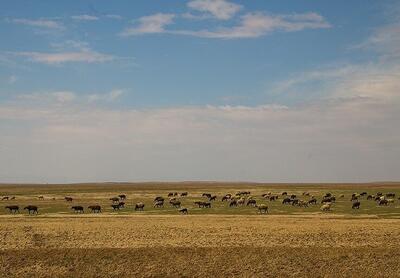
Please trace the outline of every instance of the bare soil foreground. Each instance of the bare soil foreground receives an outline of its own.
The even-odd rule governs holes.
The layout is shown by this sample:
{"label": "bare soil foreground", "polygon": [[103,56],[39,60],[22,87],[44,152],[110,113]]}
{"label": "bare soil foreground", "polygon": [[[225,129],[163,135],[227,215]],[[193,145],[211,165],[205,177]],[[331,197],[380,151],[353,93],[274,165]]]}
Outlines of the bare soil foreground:
{"label": "bare soil foreground", "polygon": [[[58,185],[50,186],[34,185],[30,186],[0,185],[1,196],[17,196],[12,200],[3,200],[3,206],[17,204],[21,206],[20,214],[11,214],[5,209],[0,216],[0,277],[284,277],[400,277],[400,249],[399,184],[333,185],[277,185],[197,184],[128,185]],[[270,206],[270,214],[259,214],[256,208],[247,206],[231,208],[220,200],[223,194],[240,190],[249,190],[258,203],[262,202]],[[275,201],[265,201],[260,194],[271,191],[274,195],[286,191],[297,195],[302,199],[312,198],[302,196],[303,191],[313,192],[318,200],[318,205],[305,208],[282,204],[282,197]],[[184,191],[189,193],[187,197],[179,198],[189,210],[189,215],[180,215],[176,208],[171,209],[169,204],[158,210],[152,207],[150,202],[158,195],[166,197],[169,191]],[[396,203],[382,207],[365,197],[360,197],[361,206],[359,210],[351,208],[350,196],[355,192],[364,192],[370,194],[395,192]],[[344,194],[343,200],[338,199],[329,213],[319,210],[321,198],[328,192],[334,192],[336,196]],[[201,199],[202,192],[210,192],[219,196],[210,209],[200,209],[192,205],[193,201]],[[110,197],[119,193],[127,193],[126,208],[116,211],[108,209]],[[99,202],[106,209],[101,213],[95,214],[86,212],[86,205]],[[29,216],[21,208],[29,204],[38,205],[39,215]],[[79,203],[85,205],[85,214],[76,214],[68,208]],[[141,200],[147,205],[144,211],[133,211],[133,204]],[[64,195],[71,195],[74,199],[71,203],[64,200]],[[38,200],[37,195],[43,195],[44,199]]]}

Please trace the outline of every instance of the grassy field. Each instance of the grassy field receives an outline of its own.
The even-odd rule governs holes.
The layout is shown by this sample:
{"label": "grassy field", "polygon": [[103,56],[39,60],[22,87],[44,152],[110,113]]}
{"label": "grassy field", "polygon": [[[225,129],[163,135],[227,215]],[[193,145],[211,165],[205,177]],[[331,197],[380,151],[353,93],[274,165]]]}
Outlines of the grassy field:
{"label": "grassy field", "polygon": [[[282,196],[276,201],[267,201],[261,195],[268,192],[279,195],[285,191],[289,194],[295,194],[299,199],[308,201],[310,197],[302,196],[302,192],[308,192],[316,197],[319,202],[328,191],[336,196],[337,200],[330,213],[339,215],[354,216],[400,217],[400,200],[397,199],[400,194],[400,184],[395,183],[377,184],[297,184],[293,185],[287,184],[278,184],[212,183],[176,183],[114,184],[87,184],[65,185],[0,185],[0,196],[16,196],[15,200],[1,201],[1,205],[18,205],[23,208],[27,205],[38,205],[40,215],[53,214],[75,214],[71,209],[71,205],[81,205],[85,207],[97,204],[102,206],[103,213],[123,215],[128,214],[178,214],[177,209],[169,205],[167,196],[168,192],[188,192],[188,197],[178,197],[184,207],[188,208],[190,214],[217,214],[250,215],[257,214],[257,209],[250,206],[229,207],[228,202],[221,202],[222,196],[228,193],[234,194],[238,191],[249,191],[258,204],[267,204],[271,215],[321,214],[320,205],[311,205],[307,208],[282,204]],[[395,203],[388,206],[378,206],[375,201],[366,201],[366,196],[360,199],[362,207],[358,210],[351,209],[350,194],[364,192],[373,195],[379,192],[385,193],[392,192],[396,194]],[[112,211],[110,198],[120,194],[127,194],[126,208],[119,211]],[[205,197],[200,196],[205,192],[218,196],[217,201],[212,202],[212,209],[202,209],[194,205],[194,201],[208,201]],[[163,196],[166,200],[165,208],[153,208],[153,201],[156,196]],[[132,209],[137,202],[145,202],[145,210],[141,212],[136,212]],[[63,199],[67,196],[73,197],[73,202],[67,202]],[[0,214],[8,214],[7,210],[1,209]],[[37,196],[43,196],[45,200],[39,200]],[[344,195],[343,199],[338,197]]]}
{"label": "grassy field", "polygon": [[[16,200],[0,202],[3,206],[14,204],[23,206],[30,204],[39,206],[39,215],[29,217],[25,211],[13,216],[2,208],[0,218],[0,277],[234,277],[400,277],[400,202],[397,198],[400,194],[400,183],[342,184],[261,184],[227,183],[192,183],[37,185],[0,185],[0,196],[15,196]],[[306,200],[301,194],[306,191],[320,200],[325,193],[330,192],[337,196],[346,195],[334,204],[331,212],[324,213],[319,210],[320,205],[302,208],[281,204],[282,199],[272,202],[262,199],[261,194],[269,192],[278,194],[284,191]],[[270,215],[260,215],[254,207],[229,208],[220,198],[225,194],[242,190],[249,191],[254,198],[270,207]],[[351,193],[365,191],[370,194],[392,192],[396,194],[396,202],[386,207],[377,206],[376,202],[361,198],[361,209],[351,210]],[[161,209],[152,208],[152,202],[155,196],[165,196],[174,191],[181,192],[187,191],[190,195],[180,199],[185,207],[189,208],[189,215],[181,215],[167,204]],[[103,214],[88,213],[77,215],[70,210],[71,205],[86,205],[99,204],[103,206]],[[210,209],[198,209],[192,204],[196,200],[206,200],[201,195],[205,191],[219,196]],[[121,194],[126,194],[128,207],[118,212],[111,211],[109,198]],[[131,206],[137,202],[145,202],[144,212],[135,212]],[[64,196],[74,197],[72,204],[65,201]],[[44,195],[44,200],[37,200],[40,195]]]}

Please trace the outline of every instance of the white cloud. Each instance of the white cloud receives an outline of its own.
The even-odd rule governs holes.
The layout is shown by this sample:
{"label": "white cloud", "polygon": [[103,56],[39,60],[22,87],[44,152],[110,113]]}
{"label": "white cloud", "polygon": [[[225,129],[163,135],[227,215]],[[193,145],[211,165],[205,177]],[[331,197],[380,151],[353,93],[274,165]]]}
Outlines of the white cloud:
{"label": "white cloud", "polygon": [[49,53],[47,52],[19,52],[15,53],[16,55],[26,57],[30,60],[34,62],[42,63],[52,65],[67,63],[74,62],[95,63],[108,62],[114,60],[115,57],[111,55],[101,53],[91,50],[82,50],[84,51],[68,52]]}
{"label": "white cloud", "polygon": [[225,0],[195,0],[187,3],[187,6],[192,9],[201,12],[209,13],[216,18],[222,20],[227,20],[231,18],[238,12],[241,10],[242,6],[234,3],[229,2]]}
{"label": "white cloud", "polygon": [[124,94],[124,90],[116,89],[115,89],[106,94],[90,94],[88,98],[89,102],[104,101],[108,101],[106,102],[113,101],[114,101],[119,98]]}
{"label": "white cloud", "polygon": [[239,25],[231,27],[222,27],[215,30],[186,31],[188,30],[169,31],[170,33],[209,38],[229,39],[248,38],[255,38],[260,37],[272,32],[277,31],[291,32],[304,30],[305,29],[309,29],[330,28],[331,26],[323,17],[315,13],[311,13],[288,15],[269,15],[257,12],[258,13],[248,13],[241,17],[241,21]]}
{"label": "white cloud", "polygon": [[19,18],[17,19],[12,19],[11,22],[18,24],[42,28],[55,29],[62,29],[64,28],[63,25],[58,22],[54,20],[44,19],[29,19]]}
{"label": "white cloud", "polygon": [[165,31],[164,27],[169,24],[173,23],[173,19],[176,15],[172,14],[157,13],[149,16],[145,16],[138,19],[139,24],[138,25],[138,26],[125,29],[120,35],[125,36],[139,35],[142,34],[161,33]]}
{"label": "white cloud", "polygon": [[[331,26],[323,17],[315,13],[310,13],[286,15],[269,15],[258,12],[254,13],[248,13],[242,16],[239,24],[232,27],[221,27],[214,30],[171,30],[163,28],[167,25],[172,23],[173,15],[161,14],[145,17],[139,19],[140,23],[137,27],[125,29],[120,35],[127,36],[155,33],[165,33],[179,35],[184,35],[209,38],[226,39],[253,38],[260,37],[272,32],[277,31],[289,32],[300,31],[306,29],[330,28]],[[189,15],[184,14],[185,18]]]}
{"label": "white cloud", "polygon": [[77,15],[71,16],[72,19],[82,21],[96,21],[100,19],[96,16],[84,14],[80,15]]}

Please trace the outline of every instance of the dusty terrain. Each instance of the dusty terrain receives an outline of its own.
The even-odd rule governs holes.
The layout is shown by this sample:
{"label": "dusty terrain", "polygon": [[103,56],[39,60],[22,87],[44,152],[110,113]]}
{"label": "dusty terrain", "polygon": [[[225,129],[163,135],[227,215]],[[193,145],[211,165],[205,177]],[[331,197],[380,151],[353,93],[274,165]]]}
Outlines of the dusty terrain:
{"label": "dusty terrain", "polygon": [[[150,200],[156,195],[165,195],[168,191],[185,189],[195,195],[187,197],[197,199],[202,191],[224,192],[237,190],[237,186],[227,185],[184,187],[144,187],[122,187],[98,186],[91,185],[87,187],[29,186],[25,187],[6,186],[0,187],[4,195],[16,195],[15,203],[33,203],[48,206],[48,211],[40,211],[38,216],[29,216],[23,212],[13,216],[5,211],[0,217],[0,277],[281,277],[285,276],[308,277],[400,277],[400,224],[398,203],[385,208],[383,213],[372,202],[366,211],[354,212],[348,209],[348,199],[341,201],[333,212],[323,213],[316,209],[308,211],[299,211],[295,208],[286,208],[278,201],[272,207],[281,211],[259,216],[254,208],[239,208],[236,212],[223,207],[218,199],[218,208],[182,216],[168,207],[158,211],[134,212],[129,206],[126,211],[116,212],[106,211],[100,214],[73,214],[61,200],[64,194],[74,195],[81,202],[92,203],[94,197],[108,205],[107,197],[118,192],[124,192],[135,202],[144,196]],[[378,186],[348,187],[343,185],[330,188],[335,191],[348,193],[361,190],[391,192],[399,189],[392,185],[386,187]],[[252,188],[258,194],[267,190],[279,191],[289,189],[266,185]],[[324,193],[331,187],[315,186],[307,190]],[[39,202],[33,198],[41,194],[48,198]],[[299,187],[288,188],[300,192],[306,189]]]}

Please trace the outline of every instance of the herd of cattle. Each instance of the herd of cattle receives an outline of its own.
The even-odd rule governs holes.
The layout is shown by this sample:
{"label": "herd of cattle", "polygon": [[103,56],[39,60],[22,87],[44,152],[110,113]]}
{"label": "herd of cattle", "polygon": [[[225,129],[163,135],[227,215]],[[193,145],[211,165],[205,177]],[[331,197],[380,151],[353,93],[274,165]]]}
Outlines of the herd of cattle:
{"label": "herd of cattle", "polygon": [[[327,193],[323,196],[321,201],[318,201],[316,197],[307,192],[302,192],[301,197],[294,194],[290,194],[283,192],[279,194],[275,194],[269,192],[261,195],[262,199],[270,202],[274,202],[280,200],[283,205],[288,205],[301,207],[305,208],[319,204],[322,211],[330,211],[332,207],[335,203],[337,198],[341,199],[345,198],[345,195],[335,196],[331,193]],[[228,207],[251,206],[258,209],[259,213],[264,214],[268,213],[268,205],[264,203],[258,203],[249,191],[240,191],[235,194],[227,194],[221,197],[221,202],[227,202]],[[352,209],[359,209],[361,205],[361,200],[371,201],[375,201],[378,206],[387,206],[395,201],[396,193],[385,193],[379,192],[373,195],[363,192],[361,193],[353,193],[350,200]],[[171,207],[176,208],[181,214],[188,214],[188,208],[182,206],[180,199],[188,196],[188,192],[169,192],[166,197],[158,196],[154,198],[153,205],[154,208],[163,208],[166,198]],[[202,200],[195,201],[193,204],[199,208],[211,208],[213,202],[217,201],[218,196],[208,193],[201,194]],[[110,199],[111,203],[111,208],[115,211],[125,208],[127,196],[124,193]],[[23,208],[30,214],[38,214],[38,206],[33,205],[29,205]],[[87,207],[92,213],[100,213],[103,208],[99,205],[91,205]],[[12,214],[19,212],[19,205],[9,205],[4,207]],[[134,211],[143,211],[145,206],[144,202],[140,202],[133,205]],[[76,213],[84,213],[84,207],[80,205],[75,205],[70,208]],[[16,200],[15,196],[5,196],[0,200],[5,201]],[[67,202],[73,202],[73,197],[67,196],[63,198]],[[44,200],[44,196],[38,196],[38,200]],[[400,197],[397,198],[400,202]]]}

